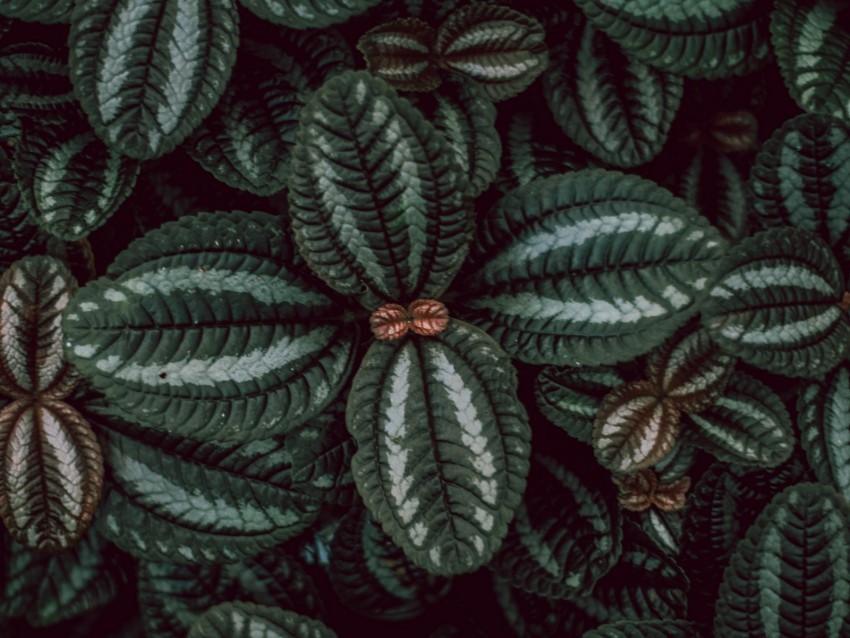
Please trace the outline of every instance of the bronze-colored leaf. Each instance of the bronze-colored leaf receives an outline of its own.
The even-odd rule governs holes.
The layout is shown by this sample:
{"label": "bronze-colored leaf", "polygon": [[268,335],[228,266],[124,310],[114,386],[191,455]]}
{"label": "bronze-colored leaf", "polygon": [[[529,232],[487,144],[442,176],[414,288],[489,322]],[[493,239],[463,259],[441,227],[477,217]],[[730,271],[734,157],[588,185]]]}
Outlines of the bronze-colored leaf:
{"label": "bronze-colored leaf", "polygon": [[603,399],[594,421],[593,444],[597,459],[604,466],[615,472],[634,472],[652,465],[672,449],[679,431],[680,411],[669,398],[660,398],[660,389],[653,383],[646,381],[626,383],[612,391]]}
{"label": "bronze-colored leaf", "polygon": [[440,85],[441,81],[432,53],[435,37],[435,33],[431,26],[419,19],[407,18],[392,21],[378,26],[365,33],[359,40],[357,46],[364,56],[368,67],[372,74],[385,80],[398,90],[421,91],[432,91]]}
{"label": "bronze-colored leaf", "polygon": [[663,511],[677,511],[684,508],[687,493],[691,482],[688,476],[666,483],[660,482],[657,474],[651,469],[646,469],[635,473],[614,477],[614,482],[619,488],[618,502],[625,509],[638,512],[646,510],[653,506]]}
{"label": "bronze-colored leaf", "polygon": [[55,554],[72,546],[89,526],[100,498],[103,480],[103,462],[100,447],[90,425],[74,408],[61,401],[20,399],[4,407],[0,414],[0,517],[15,540],[31,549]]}

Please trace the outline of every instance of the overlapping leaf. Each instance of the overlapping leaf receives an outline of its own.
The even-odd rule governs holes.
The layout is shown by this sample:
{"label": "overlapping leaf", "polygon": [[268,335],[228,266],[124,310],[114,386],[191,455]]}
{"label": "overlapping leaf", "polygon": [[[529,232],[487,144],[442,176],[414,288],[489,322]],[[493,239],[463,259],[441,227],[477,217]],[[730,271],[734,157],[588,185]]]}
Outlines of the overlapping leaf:
{"label": "overlapping leaf", "polygon": [[698,624],[684,620],[662,620],[658,621],[622,621],[614,623],[605,624],[583,634],[582,638],[697,638],[701,636],[708,636],[707,630]]}
{"label": "overlapping leaf", "polygon": [[847,20],[846,6],[836,0],[779,0],[771,16],[770,24],[771,38],[786,86],[793,99],[806,111],[830,114],[850,124],[850,24]]}
{"label": "overlapping leaf", "polygon": [[238,36],[238,17],[234,0],[212,0],[202,3],[190,0],[90,0],[78,5],[74,13],[69,39],[71,78],[76,94],[96,132],[111,147],[122,154],[139,159],[149,159],[163,155],[174,149],[211,111],[225,90],[235,61]]}
{"label": "overlapping leaf", "polygon": [[723,276],[709,292],[709,298],[703,308],[703,324],[722,348],[746,362],[767,370],[794,377],[816,377],[830,370],[843,359],[850,343],[850,323],[840,304],[844,288],[843,276],[833,255],[823,241],[806,231],[788,228],[778,228],[762,232],[738,244],[730,254],[730,262]]}
{"label": "overlapping leaf", "polygon": [[74,98],[73,89],[68,76],[68,68],[66,63],[51,47],[38,43],[5,46],[0,52],[0,106],[17,110],[30,111],[52,109],[70,104]]}
{"label": "overlapping leaf", "polygon": [[720,235],[681,201],[651,182],[616,172],[587,170],[539,180],[513,191],[498,202],[483,220],[475,249],[475,261],[465,282],[470,293],[462,300],[465,315],[497,339],[512,356],[531,363],[600,365],[629,360],[659,345],[695,312],[727,246]]}
{"label": "overlapping leaf", "polygon": [[308,29],[325,27],[343,22],[366,11],[380,2],[380,0],[240,0],[241,4],[261,18],[288,27],[296,29]]}
{"label": "overlapping leaf", "polygon": [[651,67],[627,55],[603,33],[597,30],[578,13],[574,13],[574,19],[563,35],[561,42],[552,52],[552,62],[543,79],[544,94],[555,120],[572,140],[605,163],[620,167],[631,167],[646,163],[658,154],[665,142],[683,95],[682,78]]}
{"label": "overlapping leaf", "polygon": [[768,19],[772,4],[771,0],[707,0],[695,3],[689,0],[675,0],[659,3],[648,0],[575,0],[577,4],[596,27],[604,31],[628,53],[638,59],[657,68],[688,77],[713,79],[749,73],[763,65],[770,54],[768,43]]}
{"label": "overlapping leaf", "polygon": [[181,435],[225,440],[266,438],[292,429],[323,409],[336,396],[348,373],[358,332],[333,320],[342,311],[307,272],[286,235],[280,219],[265,214],[232,212],[188,217],[154,230],[122,253],[110,267],[109,275],[83,287],[65,313],[66,352],[73,363],[111,403],[142,424]]}
{"label": "overlapping leaf", "polygon": [[58,23],[69,22],[71,18],[71,13],[74,7],[74,0],[0,0],[0,15],[8,16],[26,21],[32,21],[46,23]]}
{"label": "overlapping leaf", "polygon": [[293,155],[289,197],[296,240],[311,267],[336,291],[355,296],[369,309],[387,301],[398,302],[437,297],[458,270],[465,255],[471,220],[465,200],[466,178],[443,137],[408,101],[398,96],[387,84],[365,72],[348,72],[329,80],[312,98],[303,111]]}
{"label": "overlapping leaf", "polygon": [[419,91],[432,91],[440,85],[441,80],[432,51],[434,46],[435,32],[432,27],[422,20],[411,18],[404,18],[379,25],[366,32],[358,41],[358,48],[364,56],[369,70],[376,76],[384,80],[398,90]]}
{"label": "overlapping leaf", "polygon": [[[642,512],[638,516],[639,523],[642,529],[656,546],[670,555],[679,556],[681,549],[681,544],[683,529],[683,514],[679,511],[664,511],[657,508],[651,508]],[[686,497],[682,494],[683,503]]]}
{"label": "overlapping leaf", "polygon": [[507,525],[519,504],[528,469],[530,431],[524,409],[516,397],[516,375],[506,355],[479,329],[454,319],[445,331],[434,337],[409,336],[396,341],[375,341],[370,347],[353,382],[348,401],[347,424],[359,448],[351,462],[354,479],[366,505],[392,539],[417,564],[432,573],[449,575],[472,571],[489,562],[507,532]]}
{"label": "overlapping leaf", "polygon": [[850,507],[832,488],[817,484],[802,483],[788,488],[772,500],[739,543],[725,571],[716,609],[714,631],[717,638],[775,638],[809,636],[843,636],[850,630],[850,606],[846,593],[850,587]]}
{"label": "overlapping leaf", "polygon": [[336,638],[336,634],[321,622],[293,612],[274,607],[239,601],[229,602],[214,606],[202,614],[193,624],[186,638],[254,638],[258,636],[265,638]]}

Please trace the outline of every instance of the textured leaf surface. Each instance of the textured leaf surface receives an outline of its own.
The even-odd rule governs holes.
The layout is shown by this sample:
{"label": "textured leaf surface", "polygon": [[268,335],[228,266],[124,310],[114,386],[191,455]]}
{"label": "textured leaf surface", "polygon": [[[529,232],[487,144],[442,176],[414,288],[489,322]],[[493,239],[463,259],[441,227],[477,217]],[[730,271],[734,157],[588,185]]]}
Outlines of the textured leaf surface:
{"label": "textured leaf surface", "polygon": [[604,466],[615,472],[632,472],[651,466],[672,449],[678,435],[680,423],[680,412],[671,399],[662,396],[658,387],[650,382],[638,381],[628,383],[613,390],[602,401],[594,421],[593,436],[593,445],[597,460]]}
{"label": "textured leaf surface", "polygon": [[650,0],[575,0],[577,4],[594,24],[622,46],[626,52],[648,64],[675,74],[696,78],[712,79],[749,73],[761,66],[769,56],[768,35],[769,14],[772,4],[771,0],[674,0],[661,3]]}
{"label": "textured leaf surface", "polygon": [[68,66],[56,52],[44,45],[36,44],[24,44],[4,47],[0,52],[0,105],[14,109],[30,110],[49,109],[68,104],[73,100],[73,89],[68,76]]}
{"label": "textured leaf surface", "polygon": [[34,218],[51,235],[67,241],[75,241],[88,235],[107,221],[131,193],[139,171],[139,164],[122,156],[110,149],[85,125],[68,122],[63,126],[25,126],[15,157],[15,171]]}
{"label": "textured leaf surface", "polygon": [[698,437],[694,442],[720,459],[741,465],[771,467],[786,461],[793,451],[795,440],[790,417],[779,396],[767,386],[746,374],[736,371],[730,378],[726,390],[711,406],[686,418],[698,426]]}
{"label": "textured leaf surface", "polygon": [[749,183],[754,208],[764,226],[794,226],[817,234],[838,252],[844,248],[850,236],[850,128],[840,120],[826,115],[804,114],[790,120],[772,134],[759,151],[751,170]]}
{"label": "textured leaf surface", "polygon": [[603,398],[613,389],[625,383],[625,379],[616,369],[607,367],[589,368],[575,368],[548,366],[540,372],[535,381],[535,396],[538,408],[551,421],[576,439],[588,444],[592,442],[593,423]]}
{"label": "textured leaf surface", "polygon": [[730,262],[723,275],[709,293],[709,298],[703,308],[703,324],[724,350],[757,367],[789,376],[816,377],[834,367],[844,357],[850,342],[850,325],[846,314],[839,305],[844,288],[843,277],[834,256],[822,240],[806,231],[781,227],[762,232],[740,243],[730,252]]}
{"label": "textured leaf surface", "polygon": [[239,0],[245,7],[263,19],[295,29],[307,29],[325,27],[344,22],[378,4],[381,0]]}
{"label": "textured leaf surface", "polygon": [[368,68],[372,74],[384,80],[398,90],[419,91],[432,91],[440,85],[441,81],[432,53],[435,35],[433,28],[424,21],[413,18],[405,18],[382,24],[373,28],[360,37],[357,46],[365,58]]}
{"label": "textured leaf surface", "polygon": [[725,571],[716,609],[715,634],[718,638],[751,638],[817,636],[843,636],[850,630],[850,605],[847,595],[850,584],[848,561],[850,554],[850,507],[832,488],[823,485],[802,483],[791,487],[776,496],[759,516],[738,545]]}
{"label": "textured leaf surface", "polygon": [[331,321],[341,310],[307,271],[287,238],[280,219],[265,214],[232,212],[188,217],[154,230],[122,253],[109,269],[110,278],[102,278],[83,287],[65,313],[66,352],[74,364],[113,404],[142,424],[187,436],[225,440],[265,438],[292,429],[320,411],[332,400],[347,377],[357,331]]}
{"label": "textured leaf surface", "polygon": [[433,573],[446,575],[472,571],[488,562],[507,532],[507,525],[519,504],[528,469],[530,431],[524,410],[516,397],[516,376],[507,356],[479,329],[454,319],[445,331],[435,337],[410,336],[395,342],[374,341],[355,376],[348,400],[347,425],[359,447],[351,466],[360,495],[383,528],[415,563]]}
{"label": "textured leaf surface", "polygon": [[538,180],[503,197],[483,220],[479,231],[472,273],[464,280],[470,292],[463,300],[467,317],[493,335],[512,356],[531,363],[601,365],[631,359],[659,345],[697,310],[699,300],[725,251],[725,240],[681,201],[653,183],[616,172],[588,170]]}
{"label": "textured leaf surface", "polygon": [[15,540],[28,547],[42,552],[57,553],[71,547],[87,529],[100,499],[103,477],[103,460],[99,445],[90,425],[75,409],[61,401],[20,399],[6,406],[0,413],[0,517]]}
{"label": "textured leaf surface", "polygon": [[466,253],[471,221],[464,197],[466,179],[441,134],[406,100],[398,96],[386,83],[363,72],[349,72],[329,80],[312,98],[302,113],[293,156],[290,201],[295,238],[311,267],[336,291],[356,296],[369,309],[387,301],[401,303],[420,298],[438,297],[458,269]]}
{"label": "textured leaf surface", "polygon": [[46,23],[69,22],[71,18],[71,13],[74,7],[74,0],[0,0],[0,15],[8,16],[26,21],[32,21]]}
{"label": "textured leaf surface", "polygon": [[631,167],[646,163],[658,154],[665,142],[683,95],[683,79],[652,67],[627,55],[603,33],[597,30],[579,13],[575,13],[573,22],[562,37],[561,43],[552,51],[552,62],[543,79],[544,94],[555,120],[572,140],[607,164],[620,167]]}
{"label": "textured leaf surface", "polygon": [[435,45],[435,52],[442,67],[469,77],[479,83],[493,101],[503,100],[521,93],[544,71],[548,63],[548,50],[545,43],[545,33],[542,26],[538,21],[510,8],[482,2],[470,4],[452,13],[438,28]]}
{"label": "textured leaf surface", "polygon": [[71,78],[76,94],[96,132],[110,146],[122,154],[139,159],[158,157],[174,149],[211,111],[225,90],[235,60],[238,35],[238,18],[233,0],[210,0],[203,3],[191,0],[91,0],[78,5],[75,11],[69,41]]}
{"label": "textured leaf surface", "polygon": [[224,603],[211,608],[199,617],[194,623],[187,638],[254,638],[258,636],[265,638],[336,638],[336,634],[321,622],[290,611],[285,611],[278,608],[240,601]]}
{"label": "textured leaf surface", "polygon": [[0,144],[0,266],[4,269],[16,260],[36,252],[39,242],[37,228],[30,218],[29,208],[21,196],[18,184],[12,170],[12,163],[4,147]]}
{"label": "textured leaf surface", "polygon": [[602,625],[583,634],[582,638],[696,638],[709,635],[705,629],[696,623],[680,620],[663,620],[659,621],[624,621]]}
{"label": "textured leaf surface", "polygon": [[527,492],[518,510],[505,541],[490,566],[500,576],[510,581],[512,585],[549,598],[572,598],[588,595],[598,579],[614,566],[620,555],[622,538],[620,513],[615,504],[613,490],[599,489],[592,481],[569,469],[551,457],[539,455],[533,457]]}
{"label": "textured leaf surface", "polygon": [[776,54],[778,64],[789,92],[796,102],[806,111],[825,113],[841,118],[850,124],[850,23],[847,19],[847,11],[840,1],[826,0],[778,0],[771,16],[770,26],[771,38]]}
{"label": "textured leaf surface", "polygon": [[62,313],[68,305],[76,289],[76,283],[66,267],[54,258],[39,256],[25,258],[14,263],[0,278],[0,391],[13,398],[23,398],[38,394],[61,399],[72,391],[78,378],[65,359],[63,348]]}

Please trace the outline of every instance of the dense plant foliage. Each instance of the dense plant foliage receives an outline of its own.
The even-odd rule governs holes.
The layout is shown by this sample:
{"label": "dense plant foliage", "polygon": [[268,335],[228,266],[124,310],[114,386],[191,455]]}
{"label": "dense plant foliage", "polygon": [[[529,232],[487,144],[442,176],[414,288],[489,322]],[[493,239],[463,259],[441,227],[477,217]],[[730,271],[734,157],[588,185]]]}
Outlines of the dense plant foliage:
{"label": "dense plant foliage", "polygon": [[389,0],[0,0],[0,635],[155,638],[335,636],[833,637],[850,636],[850,291],[850,4],[839,0],[549,0],[537,2]]}

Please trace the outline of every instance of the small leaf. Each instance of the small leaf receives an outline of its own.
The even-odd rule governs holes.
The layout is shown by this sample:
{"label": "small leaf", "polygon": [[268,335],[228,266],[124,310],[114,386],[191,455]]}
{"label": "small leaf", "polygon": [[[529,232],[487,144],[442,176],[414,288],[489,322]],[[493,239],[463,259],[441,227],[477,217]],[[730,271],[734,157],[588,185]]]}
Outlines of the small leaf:
{"label": "small leaf", "polygon": [[653,465],[672,449],[679,431],[680,413],[671,399],[660,397],[657,387],[649,381],[629,382],[612,391],[603,399],[595,419],[593,433],[593,445],[597,460],[604,466],[615,472],[633,472]]}
{"label": "small leaf", "polygon": [[344,22],[355,16],[359,15],[378,4],[381,0],[240,0],[241,4],[261,18],[294,29],[307,29],[322,28]]}
{"label": "small leaf", "polygon": [[705,637],[709,635],[706,629],[696,623],[683,620],[674,620],[647,621],[623,621],[602,625],[583,634],[582,638],[694,638]]}
{"label": "small leaf", "polygon": [[137,159],[150,159],[170,152],[210,113],[226,88],[235,59],[238,37],[238,16],[233,0],[212,0],[202,3],[184,0],[147,0],[141,4],[115,0],[88,0],[75,8],[69,39],[71,78],[77,96],[97,134],[114,150]]}
{"label": "small leaf", "polygon": [[373,341],[353,381],[347,405],[347,425],[359,448],[351,463],[357,488],[373,516],[411,560],[433,574],[449,575],[472,571],[488,562],[507,532],[507,525],[519,504],[528,469],[530,431],[524,409],[516,396],[516,376],[508,358],[485,333],[460,321],[452,320],[446,330],[433,338],[410,335],[397,341]]}
{"label": "small leaf", "polygon": [[65,23],[70,22],[72,11],[74,7],[74,0],[0,0],[0,14],[25,21],[45,23]]}
{"label": "small leaf", "polygon": [[212,607],[195,620],[186,638],[253,638],[257,636],[264,638],[336,638],[336,634],[320,622],[299,614],[274,607],[239,601],[225,603]]}
{"label": "small leaf", "polygon": [[[656,508],[651,508],[639,513],[638,517],[641,528],[658,548],[673,556],[679,556],[683,529],[683,516],[681,511],[667,511]],[[685,504],[685,494],[681,494],[682,504]]]}
{"label": "small leaf", "polygon": [[46,553],[58,553],[74,545],[89,526],[100,498],[103,479],[103,461],[100,448],[90,425],[77,411],[64,402],[45,399],[38,401],[20,399],[6,406],[0,414],[0,516],[14,539],[27,547]]}
{"label": "small leaf", "polygon": [[614,477],[614,481],[620,489],[618,500],[623,509],[638,512],[644,511],[654,506],[660,510],[667,512],[680,510],[684,508],[686,495],[690,485],[690,478],[686,476],[672,482],[659,483],[659,478],[653,470],[645,469],[632,474],[628,474]]}
{"label": "small leaf", "polygon": [[0,50],[0,106],[13,110],[34,111],[52,109],[70,104],[74,100],[73,89],[68,74],[68,67],[64,60],[48,46],[38,43],[9,45]]}
{"label": "small leaf", "polygon": [[480,84],[492,100],[500,101],[521,93],[544,71],[548,63],[548,52],[545,42],[545,32],[538,21],[512,9],[484,2],[477,2],[465,6],[452,13],[438,28],[435,45],[435,53],[442,67],[469,77]]}
{"label": "small leaf", "polygon": [[702,310],[702,321],[712,337],[727,352],[755,366],[787,376],[816,377],[830,370],[843,359],[850,343],[850,323],[839,305],[844,289],[843,277],[834,256],[822,240],[806,231],[788,228],[776,228],[758,234],[733,247],[723,276],[709,292],[709,298]]}
{"label": "small leaf", "polygon": [[436,32],[425,22],[414,18],[405,18],[379,25],[371,29],[360,37],[357,47],[365,57],[367,67],[373,75],[382,79],[398,90],[415,91],[433,91],[442,83],[432,54]]}

